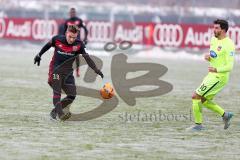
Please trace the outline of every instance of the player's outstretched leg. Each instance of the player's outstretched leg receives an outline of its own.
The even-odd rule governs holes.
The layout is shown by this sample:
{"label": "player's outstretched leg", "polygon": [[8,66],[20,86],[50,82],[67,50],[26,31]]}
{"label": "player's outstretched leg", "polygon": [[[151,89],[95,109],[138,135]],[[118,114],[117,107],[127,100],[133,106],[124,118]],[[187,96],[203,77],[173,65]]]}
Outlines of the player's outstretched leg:
{"label": "player's outstretched leg", "polygon": [[224,109],[217,104],[215,103],[211,100],[206,100],[203,104],[205,107],[216,113],[220,116],[223,116],[224,112]]}
{"label": "player's outstretched leg", "polygon": [[230,125],[230,121],[233,116],[233,113],[229,112],[224,112],[224,109],[212,101],[210,100],[206,100],[203,104],[205,107],[213,111],[218,114],[218,115],[222,117],[224,124],[224,129],[227,129]]}

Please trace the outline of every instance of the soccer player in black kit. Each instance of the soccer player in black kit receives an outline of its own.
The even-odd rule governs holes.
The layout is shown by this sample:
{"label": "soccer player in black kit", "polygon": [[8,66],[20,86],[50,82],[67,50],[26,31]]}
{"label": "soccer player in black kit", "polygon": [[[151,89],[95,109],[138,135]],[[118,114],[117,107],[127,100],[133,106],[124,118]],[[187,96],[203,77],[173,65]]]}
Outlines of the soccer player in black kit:
{"label": "soccer player in black kit", "polygon": [[[60,25],[59,30],[59,34],[65,35],[66,30],[69,25],[76,25],[80,28],[83,28],[84,32],[84,37],[83,42],[85,46],[87,43],[87,41],[88,31],[81,18],[77,17],[76,13],[76,9],[75,8],[71,8],[69,12],[69,16],[70,16],[69,18],[65,20],[64,24]],[[78,55],[76,58],[76,76],[78,77],[80,76],[79,69],[80,63],[80,59]],[[79,40],[80,38],[81,40],[80,35],[80,33],[78,36]]]}
{"label": "soccer player in black kit", "polygon": [[[79,29],[83,28],[84,32],[84,37],[83,42],[86,46],[87,42],[88,31],[86,27],[83,23],[82,19],[78,17],[77,17],[76,13],[76,9],[75,8],[71,8],[69,12],[69,16],[71,16],[67,19],[66,19],[63,25],[63,26],[62,30],[59,30],[59,34],[63,34],[64,35],[69,25],[74,25],[78,26]],[[80,39],[80,34],[78,38]]]}
{"label": "soccer player in black kit", "polygon": [[[65,120],[71,117],[71,112],[65,114],[62,109],[71,104],[74,100],[76,96],[76,89],[75,82],[73,74],[73,69],[72,65],[76,57],[80,54],[83,56],[89,66],[99,75],[103,78],[103,74],[96,66],[94,62],[85,51],[83,42],[77,39],[79,28],[75,25],[69,25],[66,32],[66,35],[58,35],[53,37],[41,50],[34,58],[34,64],[40,65],[41,57],[46,51],[52,47],[56,48],[55,49],[54,54],[50,63],[49,69],[49,73],[48,84],[52,87],[53,91],[53,103],[55,107],[51,112],[50,115],[54,120],[58,116],[60,120]],[[61,100],[61,89],[65,92],[67,96]]]}

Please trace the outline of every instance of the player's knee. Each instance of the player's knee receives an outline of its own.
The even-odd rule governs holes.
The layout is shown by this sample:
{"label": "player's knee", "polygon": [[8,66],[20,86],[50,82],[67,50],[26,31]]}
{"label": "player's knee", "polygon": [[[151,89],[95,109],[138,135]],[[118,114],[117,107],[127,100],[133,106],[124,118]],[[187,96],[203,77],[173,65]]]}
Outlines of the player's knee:
{"label": "player's knee", "polygon": [[201,99],[202,97],[194,92],[192,96],[192,99]]}
{"label": "player's knee", "polygon": [[68,95],[67,98],[73,101],[74,101],[74,100],[76,96],[72,95]]}
{"label": "player's knee", "polygon": [[201,97],[201,102],[204,103],[207,99],[205,97]]}

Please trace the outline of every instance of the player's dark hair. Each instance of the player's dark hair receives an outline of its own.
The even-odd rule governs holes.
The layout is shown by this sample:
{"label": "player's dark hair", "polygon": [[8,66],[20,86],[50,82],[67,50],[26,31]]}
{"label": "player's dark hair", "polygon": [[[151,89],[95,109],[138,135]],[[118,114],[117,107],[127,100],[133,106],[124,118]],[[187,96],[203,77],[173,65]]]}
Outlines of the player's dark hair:
{"label": "player's dark hair", "polygon": [[79,29],[77,25],[69,25],[67,29],[68,32],[77,33],[79,32]]}
{"label": "player's dark hair", "polygon": [[72,11],[76,12],[76,9],[72,7],[71,9],[70,7],[70,11]]}
{"label": "player's dark hair", "polygon": [[228,22],[225,20],[222,19],[218,19],[214,21],[214,24],[219,24],[221,29],[225,30],[225,32],[227,32],[229,27]]}

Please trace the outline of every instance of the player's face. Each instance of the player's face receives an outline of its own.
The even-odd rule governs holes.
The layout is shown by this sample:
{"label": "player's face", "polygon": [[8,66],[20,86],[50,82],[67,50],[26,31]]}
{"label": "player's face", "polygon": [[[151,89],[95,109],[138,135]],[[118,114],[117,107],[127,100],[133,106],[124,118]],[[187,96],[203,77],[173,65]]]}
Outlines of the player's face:
{"label": "player's face", "polygon": [[74,43],[77,37],[78,33],[66,32],[66,37],[68,44],[70,44]]}
{"label": "player's face", "polygon": [[76,16],[76,12],[73,8],[72,11],[71,9],[69,13],[70,17],[75,17]]}
{"label": "player's face", "polygon": [[213,30],[214,28],[214,34],[217,39],[220,35],[221,35],[223,31],[220,26],[220,24],[214,24]]}

